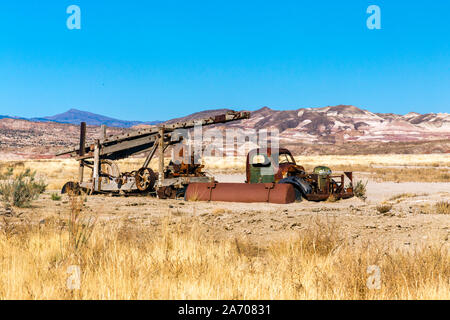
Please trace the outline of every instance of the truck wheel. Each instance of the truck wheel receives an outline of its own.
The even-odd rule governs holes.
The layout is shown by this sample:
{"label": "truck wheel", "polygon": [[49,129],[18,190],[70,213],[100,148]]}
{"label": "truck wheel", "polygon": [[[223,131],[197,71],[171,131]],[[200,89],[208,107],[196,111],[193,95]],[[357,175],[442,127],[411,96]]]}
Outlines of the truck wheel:
{"label": "truck wheel", "polygon": [[185,196],[185,195],[187,188],[188,185],[185,185],[181,188],[177,189],[176,194],[176,198],[184,198]]}
{"label": "truck wheel", "polygon": [[306,198],[306,196],[304,195],[311,193],[312,188],[311,187],[307,182],[302,179],[295,177],[288,177],[283,179],[282,179],[278,182],[281,183],[285,183],[293,185],[295,192],[297,201],[301,201],[302,198]]}
{"label": "truck wheel", "polygon": [[298,188],[293,185],[295,193],[295,197],[297,202],[301,202],[303,197],[302,193]]}

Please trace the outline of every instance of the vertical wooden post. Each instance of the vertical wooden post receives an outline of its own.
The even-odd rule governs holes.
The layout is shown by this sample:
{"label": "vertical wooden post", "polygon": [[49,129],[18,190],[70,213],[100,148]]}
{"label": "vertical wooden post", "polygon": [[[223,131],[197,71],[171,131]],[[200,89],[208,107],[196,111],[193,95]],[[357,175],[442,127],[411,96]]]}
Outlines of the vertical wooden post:
{"label": "vertical wooden post", "polygon": [[79,183],[81,184],[83,182],[84,176],[84,162],[85,161],[81,160],[79,162],[79,170],[78,174],[79,178]]}
{"label": "vertical wooden post", "polygon": [[164,127],[160,127],[159,130],[159,137],[160,135],[159,142],[159,161],[158,180],[158,186],[162,187],[162,183],[164,178],[163,170],[164,172]]}
{"label": "vertical wooden post", "polygon": [[94,150],[94,154],[93,175],[93,190],[96,191],[100,191],[101,185],[100,171],[101,167],[100,156],[100,140],[104,140],[106,137],[106,125],[102,124],[100,128],[100,138],[95,140]]}
{"label": "vertical wooden post", "polygon": [[99,140],[97,140],[95,141],[94,152],[94,156],[93,173],[93,177],[94,191],[100,191],[100,181],[99,177],[100,161],[100,153]]}
{"label": "vertical wooden post", "polygon": [[[79,151],[79,155],[82,156],[85,154],[86,131],[86,122],[81,122],[80,127],[80,138]],[[84,162],[85,161],[81,160],[79,162],[79,183],[82,183],[83,181],[84,169]]]}
{"label": "vertical wooden post", "polygon": [[101,126],[101,130],[100,139],[102,140],[106,139],[106,125],[102,124]]}

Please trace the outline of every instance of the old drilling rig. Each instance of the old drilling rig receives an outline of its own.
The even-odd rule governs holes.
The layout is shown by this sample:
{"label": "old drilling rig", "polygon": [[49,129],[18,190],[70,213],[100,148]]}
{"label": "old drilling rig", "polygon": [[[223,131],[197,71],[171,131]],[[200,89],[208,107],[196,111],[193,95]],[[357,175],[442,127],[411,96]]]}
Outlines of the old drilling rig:
{"label": "old drilling rig", "polygon": [[[164,153],[167,148],[181,142],[182,138],[175,130],[180,129],[190,129],[196,126],[206,126],[240,120],[249,118],[249,112],[240,112],[230,111],[225,114],[207,118],[180,123],[168,124],[113,136],[106,136],[106,128],[102,125],[102,138],[94,140],[93,144],[86,144],[86,123],[81,123],[80,130],[80,141],[78,147],[59,151],[56,156],[69,155],[79,161],[79,168],[78,181],[67,182],[62,189],[62,193],[73,191],[78,192],[82,190],[89,193],[156,193],[159,198],[173,198],[184,195],[184,191],[189,183],[213,182],[214,178],[208,176],[201,170],[203,166],[190,161],[191,155],[180,155],[184,159],[190,160],[177,163],[172,162],[165,167]],[[116,161],[141,153],[147,153],[141,167],[129,172],[121,172]],[[149,166],[150,162],[158,151],[158,171],[157,175]],[[86,168],[91,170],[86,175]]]}

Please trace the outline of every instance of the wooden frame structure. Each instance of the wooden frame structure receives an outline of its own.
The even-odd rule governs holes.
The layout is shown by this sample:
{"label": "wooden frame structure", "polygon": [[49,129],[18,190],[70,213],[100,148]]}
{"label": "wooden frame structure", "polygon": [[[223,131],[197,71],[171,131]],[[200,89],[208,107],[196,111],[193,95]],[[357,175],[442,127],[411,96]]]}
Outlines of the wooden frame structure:
{"label": "wooden frame structure", "polygon": [[[86,144],[86,123],[82,122],[80,126],[80,142],[78,147],[62,150],[55,155],[59,156],[69,154],[79,162],[78,186],[93,193],[98,192],[116,192],[155,191],[159,188],[170,186],[182,187],[192,182],[210,182],[214,180],[210,177],[202,176],[181,176],[165,180],[164,173],[164,152],[167,147],[181,142],[182,137],[173,132],[178,129],[190,129],[196,126],[205,126],[250,118],[249,112],[241,112],[229,111],[227,113],[207,118],[157,126],[117,135],[106,136],[106,126],[102,125],[100,138],[90,144]],[[136,171],[120,173],[118,167],[114,161],[141,153],[147,153],[142,166]],[[158,172],[157,177],[148,166],[156,152],[159,148],[158,159]],[[92,169],[92,176],[86,180],[85,167]],[[145,182],[150,188],[144,190],[141,184]]]}

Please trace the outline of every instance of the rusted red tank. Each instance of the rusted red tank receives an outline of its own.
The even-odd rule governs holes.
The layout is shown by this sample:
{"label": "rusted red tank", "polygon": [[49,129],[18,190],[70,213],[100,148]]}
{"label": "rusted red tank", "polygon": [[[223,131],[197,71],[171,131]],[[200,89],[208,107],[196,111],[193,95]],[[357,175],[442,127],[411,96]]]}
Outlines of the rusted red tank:
{"label": "rusted red tank", "polygon": [[295,201],[295,191],[292,185],[288,184],[262,183],[255,183],[251,184],[245,183],[190,183],[185,194],[185,199],[189,201],[201,200],[202,201],[215,201],[238,202],[244,202],[248,203],[259,202],[265,202],[281,204],[291,203]]}

